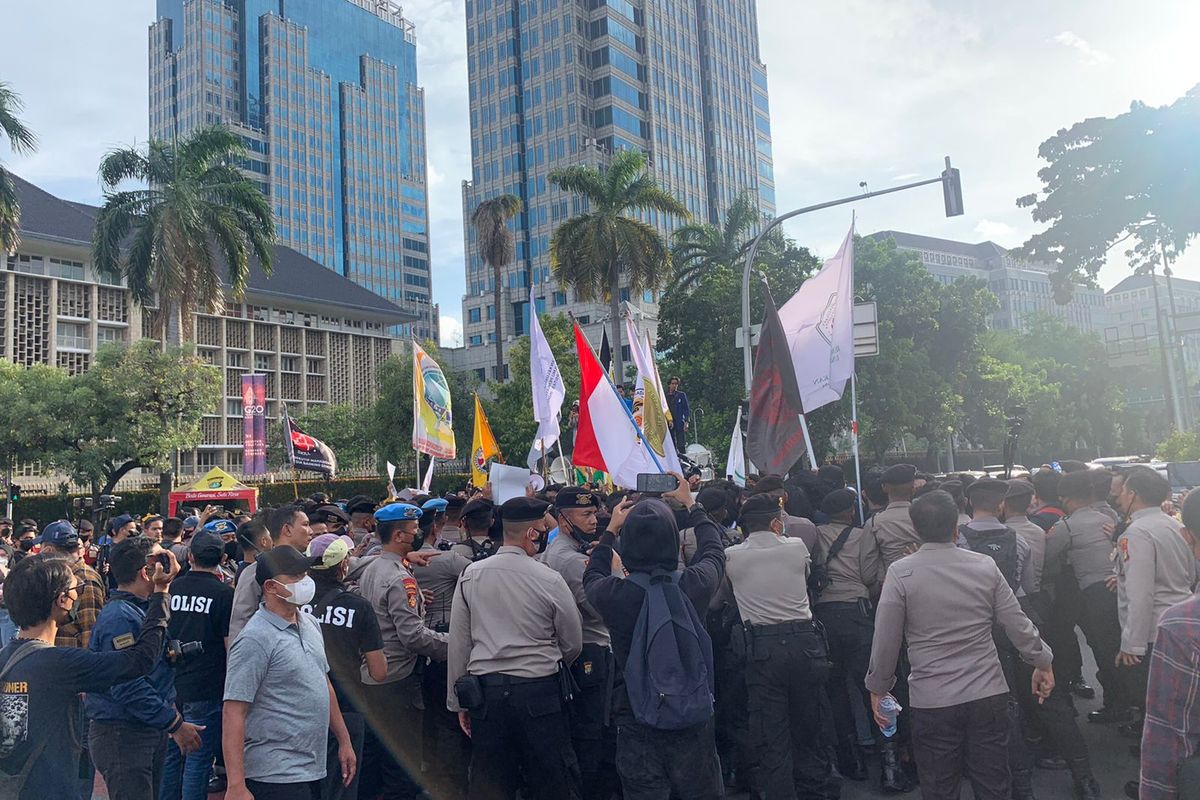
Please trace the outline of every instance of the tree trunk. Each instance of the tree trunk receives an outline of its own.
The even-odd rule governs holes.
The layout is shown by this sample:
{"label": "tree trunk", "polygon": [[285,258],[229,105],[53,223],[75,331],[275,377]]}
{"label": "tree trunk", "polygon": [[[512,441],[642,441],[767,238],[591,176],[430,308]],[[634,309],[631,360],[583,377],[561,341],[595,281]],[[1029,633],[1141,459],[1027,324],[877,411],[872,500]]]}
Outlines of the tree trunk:
{"label": "tree trunk", "polygon": [[622,324],[620,316],[619,274],[615,262],[610,262],[609,274],[610,280],[610,327],[612,350],[613,369],[616,381],[622,385],[625,381],[622,354]]}
{"label": "tree trunk", "polygon": [[496,360],[494,377],[497,382],[503,382],[504,376],[503,334],[502,313],[501,264],[493,264],[493,277],[494,287],[493,292],[494,314],[494,328]]}

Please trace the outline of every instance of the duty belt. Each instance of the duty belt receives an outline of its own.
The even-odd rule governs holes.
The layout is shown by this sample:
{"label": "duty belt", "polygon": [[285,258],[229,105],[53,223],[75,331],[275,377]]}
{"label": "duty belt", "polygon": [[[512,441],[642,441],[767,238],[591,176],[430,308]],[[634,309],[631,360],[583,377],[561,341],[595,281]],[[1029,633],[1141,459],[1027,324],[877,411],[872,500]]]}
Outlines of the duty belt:
{"label": "duty belt", "polygon": [[755,636],[775,636],[796,633],[803,633],[812,632],[816,630],[813,620],[796,620],[787,622],[767,625],[752,625],[748,627]]}
{"label": "duty belt", "polygon": [[492,673],[479,676],[480,683],[485,687],[494,686],[517,685],[531,684],[557,680],[557,675],[552,675],[534,678],[526,677],[514,676],[501,673]]}

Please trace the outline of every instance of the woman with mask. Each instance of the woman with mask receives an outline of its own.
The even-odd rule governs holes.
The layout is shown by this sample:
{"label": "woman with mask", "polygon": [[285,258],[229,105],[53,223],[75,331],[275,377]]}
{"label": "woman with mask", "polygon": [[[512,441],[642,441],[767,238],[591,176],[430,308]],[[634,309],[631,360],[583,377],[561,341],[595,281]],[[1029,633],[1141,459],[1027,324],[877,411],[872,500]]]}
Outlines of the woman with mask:
{"label": "woman with mask", "polygon": [[327,731],[332,732],[338,743],[338,759],[343,785],[349,786],[356,771],[356,756],[328,676],[328,666],[320,625],[300,608],[314,601],[316,584],[306,572],[318,559],[307,557],[289,545],[281,545],[257,557],[255,575],[264,601],[234,641],[229,651],[224,698],[222,742],[227,775],[226,800],[268,800],[318,797],[326,771]]}

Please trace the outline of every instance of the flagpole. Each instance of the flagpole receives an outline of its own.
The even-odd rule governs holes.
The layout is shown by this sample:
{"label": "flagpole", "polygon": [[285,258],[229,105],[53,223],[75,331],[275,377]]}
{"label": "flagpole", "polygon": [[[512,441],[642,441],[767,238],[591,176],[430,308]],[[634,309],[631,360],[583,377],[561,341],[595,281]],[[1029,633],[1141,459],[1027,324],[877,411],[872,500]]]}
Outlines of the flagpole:
{"label": "flagpole", "polygon": [[560,459],[562,459],[564,463],[564,477],[569,485],[574,485],[572,479],[573,475],[569,474],[574,470],[568,470],[567,465],[567,460],[566,460],[561,447],[561,433],[559,439],[556,443]]}
{"label": "flagpole", "polygon": [[859,452],[858,419],[856,380],[854,373],[852,373],[850,379],[852,407],[851,435],[852,453],[855,463],[855,475],[860,521],[865,521],[865,514],[862,497],[863,493]]}
{"label": "flagpole", "polygon": [[814,451],[806,419],[806,415],[802,412],[798,416],[800,423],[810,464],[811,469],[816,470],[818,466],[815,460]]}

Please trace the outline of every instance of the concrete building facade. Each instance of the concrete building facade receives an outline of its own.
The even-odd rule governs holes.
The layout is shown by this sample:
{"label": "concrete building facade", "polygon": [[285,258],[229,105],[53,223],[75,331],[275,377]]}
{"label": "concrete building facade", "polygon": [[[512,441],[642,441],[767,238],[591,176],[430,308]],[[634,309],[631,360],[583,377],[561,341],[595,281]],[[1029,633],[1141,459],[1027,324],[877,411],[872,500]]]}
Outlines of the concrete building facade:
{"label": "concrete building facade", "polygon": [[[528,330],[529,287],[533,286],[539,313],[573,313],[596,343],[609,312],[606,305],[579,302],[570,289],[561,289],[550,273],[550,240],[558,224],[587,210],[578,198],[554,189],[547,177],[553,169],[580,164],[602,169],[620,149],[646,152],[650,174],[663,188],[684,203],[695,221],[717,223],[741,191],[752,191],[763,214],[773,217],[775,208],[772,147],[766,69],[760,60],[755,0],[466,0],[466,13],[473,175],[462,185],[468,289],[463,301],[464,350],[455,353],[455,366],[473,371],[480,380],[495,378],[495,346],[506,348]],[[469,217],[479,202],[507,193],[521,197],[525,210],[513,222],[517,243],[516,261],[503,271],[501,308],[494,307],[492,270],[481,260]],[[621,299],[630,302],[643,325],[656,331],[658,292],[650,289],[635,297],[622,287]],[[644,219],[667,235],[682,221],[652,213]],[[494,342],[495,314],[501,315],[503,342]]]}
{"label": "concrete building facade", "polygon": [[279,241],[392,302],[415,312],[418,321],[393,331],[402,337],[438,338],[437,308],[432,304],[424,95],[417,82],[415,28],[392,0],[157,0],[157,20],[150,28],[150,134],[166,141],[215,122],[227,125],[241,137],[249,153],[242,167],[256,179],[274,208]]}
{"label": "concrete building facade", "polygon": [[[267,419],[275,425],[285,405],[296,417],[321,404],[367,405],[375,396],[378,366],[403,345],[387,333],[390,327],[415,322],[415,314],[377,296],[293,250],[280,246],[275,249],[273,275],[268,279],[255,264],[243,300],[228,300],[221,314],[195,314],[195,342],[199,355],[223,374],[223,400],[203,419],[204,442],[194,451],[180,454],[181,475],[202,474],[215,465],[239,474],[242,464],[242,375],[255,373],[267,375]],[[109,343],[131,343],[148,336],[152,311],[136,305],[123,282],[96,271],[91,264],[91,239],[97,208],[62,200],[13,175],[21,210],[19,247],[4,260],[0,279],[0,356],[20,365],[50,364],[76,374],[91,367],[98,348]]]}

